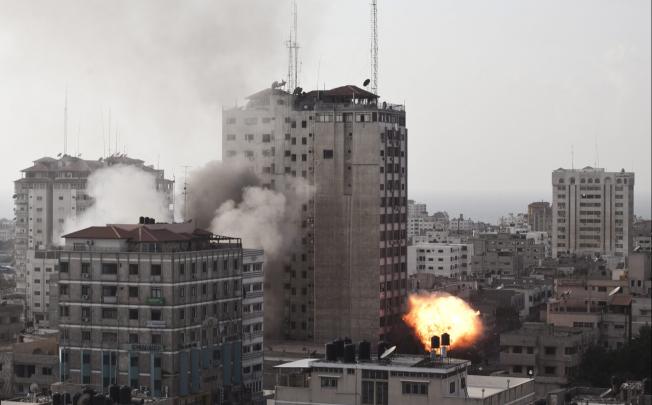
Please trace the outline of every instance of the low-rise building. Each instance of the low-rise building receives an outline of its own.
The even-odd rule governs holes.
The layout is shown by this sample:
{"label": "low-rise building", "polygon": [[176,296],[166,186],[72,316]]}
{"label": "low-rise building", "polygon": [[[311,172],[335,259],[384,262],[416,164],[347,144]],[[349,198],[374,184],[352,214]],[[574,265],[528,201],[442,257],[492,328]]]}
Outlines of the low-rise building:
{"label": "low-rise building", "polygon": [[24,305],[17,303],[10,303],[4,300],[0,304],[0,344],[7,343],[12,343],[17,341],[17,337],[24,328]]}
{"label": "low-rise building", "polygon": [[494,276],[523,276],[525,271],[539,264],[545,257],[545,247],[541,244],[536,244],[533,239],[528,239],[525,234],[493,233],[485,233],[471,239],[474,249],[472,261],[473,271],[479,278],[490,278]]}
{"label": "low-rise building", "polygon": [[340,404],[344,405],[365,404],[376,404],[380,405],[397,404],[426,405],[506,404],[521,405],[534,403],[534,381],[529,378],[482,376],[466,374],[470,361],[450,358],[432,360],[428,357],[420,356],[397,355],[383,360],[354,360],[347,362],[336,360],[303,359],[277,366],[277,380],[274,400],[276,404]]}
{"label": "low-rise building", "polygon": [[582,354],[588,347],[596,341],[596,334],[594,330],[568,327],[558,327],[541,323],[526,323],[518,330],[501,333],[500,338],[501,351],[500,356],[500,362],[510,376],[521,377],[534,377],[536,384],[537,396],[541,398],[549,391],[559,388],[568,383],[580,363]]}
{"label": "low-rise building", "polygon": [[421,243],[423,244],[408,246],[408,274],[423,273],[429,273],[437,276],[446,277],[453,277],[464,276],[470,274],[471,257],[473,256],[473,245],[465,244],[431,243]]}

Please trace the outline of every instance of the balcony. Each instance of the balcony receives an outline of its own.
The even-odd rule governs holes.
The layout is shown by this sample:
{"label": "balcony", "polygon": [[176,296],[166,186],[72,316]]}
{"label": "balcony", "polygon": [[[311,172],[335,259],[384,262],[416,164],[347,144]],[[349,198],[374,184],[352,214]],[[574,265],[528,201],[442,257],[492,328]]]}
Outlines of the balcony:
{"label": "balcony", "polygon": [[105,303],[110,303],[114,304],[117,303],[117,296],[103,296],[102,298],[102,302]]}
{"label": "balcony", "polygon": [[165,305],[165,301],[166,302],[164,297],[148,297],[150,298],[146,298],[145,302],[147,305],[160,306]]}
{"label": "balcony", "polygon": [[165,328],[166,326],[166,321],[162,320],[150,320],[146,322],[146,326],[149,328]]}

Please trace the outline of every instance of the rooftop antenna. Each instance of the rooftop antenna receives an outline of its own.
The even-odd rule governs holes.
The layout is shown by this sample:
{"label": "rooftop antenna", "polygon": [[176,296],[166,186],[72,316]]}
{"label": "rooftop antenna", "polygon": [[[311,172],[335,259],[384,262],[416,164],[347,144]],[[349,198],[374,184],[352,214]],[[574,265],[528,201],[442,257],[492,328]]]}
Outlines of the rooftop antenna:
{"label": "rooftop antenna", "polygon": [[185,168],[184,169],[184,180],[183,187],[184,207],[184,219],[183,217],[184,222],[188,220],[187,209],[187,194],[188,190],[187,177],[187,169],[191,167],[192,166],[185,165],[181,167]]}
{"label": "rooftop antenna", "polygon": [[378,91],[378,43],[377,20],[377,0],[372,0],[371,5],[371,44],[370,48],[371,64],[371,92],[376,95]]}
{"label": "rooftop antenna", "polygon": [[298,86],[298,51],[299,47],[297,41],[297,35],[298,31],[297,26],[297,5],[296,0],[293,0],[291,4],[291,19],[292,26],[291,26],[289,39],[286,43],[286,47],[288,48],[288,90],[290,92]]}
{"label": "rooftop antenna", "polygon": [[111,153],[111,110],[109,107],[108,118],[108,154],[110,157]]}
{"label": "rooftop antenna", "polygon": [[68,98],[68,94],[67,85],[65,89],[64,110],[64,126],[63,130],[64,142],[64,152],[63,150],[64,157],[67,153],[67,132],[68,110],[68,104],[67,106]]}
{"label": "rooftop antenna", "polygon": [[598,168],[599,166],[599,162],[598,145],[598,139],[596,134],[595,136],[595,168]]}
{"label": "rooftop antenna", "polygon": [[574,148],[572,144],[571,146],[571,167],[573,171],[574,169]]}
{"label": "rooftop antenna", "polygon": [[100,114],[100,118],[101,122],[100,124],[102,133],[103,147],[103,152],[102,157],[106,157],[106,135],[105,131],[106,129],[104,126],[103,113],[103,109],[101,109]]}

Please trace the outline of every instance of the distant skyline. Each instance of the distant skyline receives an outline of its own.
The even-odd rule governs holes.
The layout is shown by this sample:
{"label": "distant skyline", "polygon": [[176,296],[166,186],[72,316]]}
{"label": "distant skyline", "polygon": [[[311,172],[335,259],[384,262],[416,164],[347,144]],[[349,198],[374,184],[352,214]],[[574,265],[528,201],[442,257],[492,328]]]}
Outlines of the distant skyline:
{"label": "distant skyline", "polygon": [[[507,212],[526,212],[528,202],[551,199],[550,173],[559,167],[570,168],[573,148],[575,168],[597,165],[611,171],[624,170],[636,172],[635,214],[651,218],[651,5],[649,0],[615,2],[609,0],[465,2],[449,1],[379,1],[379,92],[383,100],[406,104],[409,135],[409,198],[428,203],[429,211],[441,210],[493,223]],[[68,151],[93,160],[107,152],[109,111],[114,145],[117,130],[119,150],[159,166],[181,183],[184,165],[198,166],[221,157],[221,108],[243,103],[246,96],[285,78],[288,69],[285,42],[289,29],[289,1],[192,0],[181,3],[169,0],[118,1],[66,0],[45,3],[28,0],[5,0],[0,18],[0,73],[5,79],[0,97],[0,124],[4,154],[0,160],[0,217],[13,218],[13,182],[33,160],[62,153],[64,93],[68,91]],[[299,0],[300,83],[304,89],[362,83],[369,75],[369,1],[334,1]]]}

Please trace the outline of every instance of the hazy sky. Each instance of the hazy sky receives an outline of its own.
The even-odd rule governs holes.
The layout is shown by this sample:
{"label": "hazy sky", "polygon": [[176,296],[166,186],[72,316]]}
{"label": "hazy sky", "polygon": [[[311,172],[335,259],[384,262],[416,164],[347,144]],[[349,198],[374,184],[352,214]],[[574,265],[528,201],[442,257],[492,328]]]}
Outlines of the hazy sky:
{"label": "hazy sky", "polygon": [[[571,166],[571,145],[575,152],[575,167],[594,166],[597,145],[599,165],[610,170],[633,170],[636,174],[636,213],[650,218],[651,170],[651,11],[650,0],[522,1],[417,1],[379,0],[379,94],[386,100],[407,105],[409,137],[409,188],[411,198],[428,202],[431,209],[493,221],[502,213],[524,211],[531,200],[551,199],[551,170]],[[287,54],[284,45],[289,29],[289,0],[170,1],[56,1],[0,0],[0,126],[2,153],[0,160],[0,216],[12,217],[13,182],[34,159],[63,152],[63,97],[68,87],[69,152],[96,159],[107,149],[109,109],[113,131],[118,130],[119,150],[156,164],[181,181],[184,165],[196,166],[221,157],[221,109],[286,76]],[[306,88],[360,83],[369,76],[369,5],[367,0],[299,0],[299,40],[301,47],[301,85]]]}

